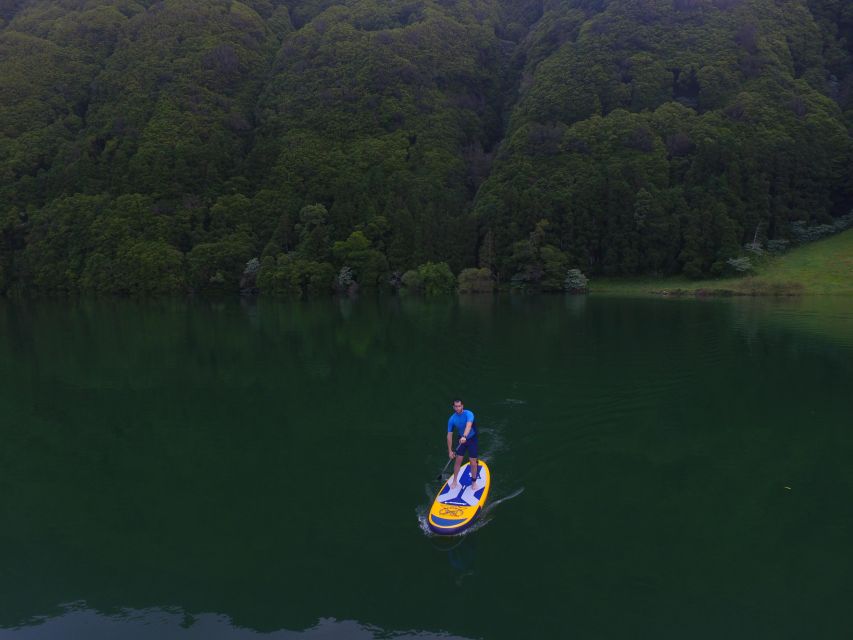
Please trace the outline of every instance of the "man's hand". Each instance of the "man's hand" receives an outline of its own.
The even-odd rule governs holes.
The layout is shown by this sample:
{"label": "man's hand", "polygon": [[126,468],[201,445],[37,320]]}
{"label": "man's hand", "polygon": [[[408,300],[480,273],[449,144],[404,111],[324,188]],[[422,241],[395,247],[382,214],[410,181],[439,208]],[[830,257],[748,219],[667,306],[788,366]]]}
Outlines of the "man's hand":
{"label": "man's hand", "polygon": [[463,443],[467,442],[467,438],[464,436],[463,435],[460,439],[460,444],[465,444]]}
{"label": "man's hand", "polygon": [[452,459],[456,457],[456,453],[452,451],[448,451],[449,458]]}

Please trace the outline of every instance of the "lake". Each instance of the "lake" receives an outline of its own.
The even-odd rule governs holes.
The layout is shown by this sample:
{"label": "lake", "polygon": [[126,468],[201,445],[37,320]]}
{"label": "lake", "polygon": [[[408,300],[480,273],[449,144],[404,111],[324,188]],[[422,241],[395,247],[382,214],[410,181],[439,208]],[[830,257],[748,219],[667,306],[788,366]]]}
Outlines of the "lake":
{"label": "lake", "polygon": [[[853,298],[651,299],[506,295],[440,300],[388,297],[309,302],[66,300],[0,302],[0,638],[520,638],[537,631],[553,638],[831,638],[848,635],[853,626]],[[488,508],[478,525],[464,536],[448,538],[427,534],[423,520],[437,486],[432,481],[446,461],[446,422],[457,394],[478,417],[481,454],[495,475]]]}

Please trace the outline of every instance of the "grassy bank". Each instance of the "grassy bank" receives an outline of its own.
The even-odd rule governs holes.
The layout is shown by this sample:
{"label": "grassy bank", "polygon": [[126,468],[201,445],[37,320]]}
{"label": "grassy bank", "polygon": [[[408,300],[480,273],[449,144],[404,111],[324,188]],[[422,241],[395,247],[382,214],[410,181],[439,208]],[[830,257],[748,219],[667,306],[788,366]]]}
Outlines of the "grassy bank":
{"label": "grassy bank", "polygon": [[853,295],[853,228],[842,233],[792,250],[784,255],[764,258],[754,274],[750,276],[701,280],[690,280],[682,276],[665,278],[593,278],[590,283],[590,292],[598,294],[649,295]]}

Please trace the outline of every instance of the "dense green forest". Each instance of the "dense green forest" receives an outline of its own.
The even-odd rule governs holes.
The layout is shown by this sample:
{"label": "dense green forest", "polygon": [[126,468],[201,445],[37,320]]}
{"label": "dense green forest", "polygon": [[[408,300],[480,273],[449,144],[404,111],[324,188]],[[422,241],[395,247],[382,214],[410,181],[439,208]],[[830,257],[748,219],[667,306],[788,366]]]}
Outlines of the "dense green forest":
{"label": "dense green forest", "polygon": [[340,289],[406,284],[441,291],[463,269],[481,267],[473,276],[533,289],[562,289],[568,269],[607,275],[658,274],[723,275],[741,263],[745,244],[772,248],[838,222],[853,209],[853,5],[847,0],[230,0],[0,0],[0,293],[57,292],[151,293],[214,290],[309,295]]}

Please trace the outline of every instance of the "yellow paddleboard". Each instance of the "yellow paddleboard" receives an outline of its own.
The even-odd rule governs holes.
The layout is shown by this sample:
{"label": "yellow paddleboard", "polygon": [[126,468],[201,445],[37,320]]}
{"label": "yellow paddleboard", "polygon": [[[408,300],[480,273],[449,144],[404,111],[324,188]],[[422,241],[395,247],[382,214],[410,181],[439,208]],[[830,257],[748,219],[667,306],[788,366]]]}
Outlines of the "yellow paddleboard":
{"label": "yellow paddleboard", "polygon": [[450,479],[443,485],[433,503],[428,516],[428,526],[434,532],[441,535],[448,535],[460,533],[469,527],[480,513],[487,500],[491,478],[489,467],[480,459],[478,465],[478,476],[476,487],[472,488],[472,484],[469,463],[465,463],[460,469],[456,485],[452,490],[449,485]]}

